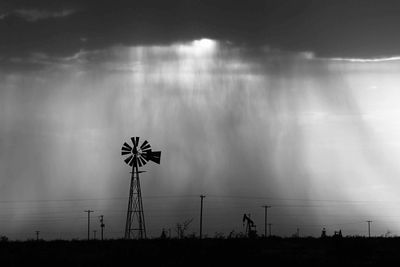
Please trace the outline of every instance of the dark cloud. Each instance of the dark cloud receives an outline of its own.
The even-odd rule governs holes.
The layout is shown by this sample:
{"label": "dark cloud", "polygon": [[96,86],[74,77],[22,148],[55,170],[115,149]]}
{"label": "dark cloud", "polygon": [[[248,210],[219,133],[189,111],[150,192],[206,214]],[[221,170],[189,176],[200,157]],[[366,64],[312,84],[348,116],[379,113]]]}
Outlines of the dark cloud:
{"label": "dark cloud", "polygon": [[29,22],[35,22],[39,20],[51,19],[58,18],[63,18],[75,13],[75,11],[71,9],[65,9],[58,11],[53,11],[34,9],[19,9],[14,12],[16,15]]}
{"label": "dark cloud", "polygon": [[[370,0],[360,1],[318,1],[314,0],[296,1],[280,1],[276,0],[256,1],[213,1],[209,0],[197,1],[185,1],[181,0],[163,1],[148,0],[130,1],[117,0],[113,1],[49,1],[5,1],[0,4],[0,32],[4,35],[0,39],[0,58],[6,59],[17,56],[24,57],[32,53],[42,53],[59,56],[69,56],[83,49],[90,50],[106,48],[114,45],[163,44],[196,39],[206,37],[253,47],[267,46],[277,49],[292,51],[313,51],[319,56],[352,57],[380,57],[400,54],[400,38],[397,33],[400,23],[400,4],[396,1],[374,1]],[[73,13],[74,9],[80,12]]]}

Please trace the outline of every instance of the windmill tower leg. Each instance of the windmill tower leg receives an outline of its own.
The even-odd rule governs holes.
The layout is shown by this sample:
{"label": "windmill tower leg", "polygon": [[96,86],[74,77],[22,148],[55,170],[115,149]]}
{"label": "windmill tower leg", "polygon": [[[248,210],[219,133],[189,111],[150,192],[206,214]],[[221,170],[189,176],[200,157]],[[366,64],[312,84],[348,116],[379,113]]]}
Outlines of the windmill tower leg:
{"label": "windmill tower leg", "polygon": [[131,183],[130,188],[128,207],[125,231],[125,239],[137,238],[140,239],[146,238],[146,231],[144,215],[142,198],[141,191],[138,167],[134,165],[132,169]]}

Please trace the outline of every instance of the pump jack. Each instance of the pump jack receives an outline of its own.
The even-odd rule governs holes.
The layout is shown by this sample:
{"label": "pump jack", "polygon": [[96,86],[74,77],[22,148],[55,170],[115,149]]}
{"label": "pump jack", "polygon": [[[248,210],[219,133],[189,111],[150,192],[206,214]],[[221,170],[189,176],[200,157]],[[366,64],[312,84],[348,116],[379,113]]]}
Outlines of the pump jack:
{"label": "pump jack", "polygon": [[243,226],[244,226],[246,222],[246,236],[249,238],[255,238],[257,236],[256,225],[255,225],[253,220],[251,220],[250,215],[251,214],[244,214],[243,217],[242,222],[243,220]]}

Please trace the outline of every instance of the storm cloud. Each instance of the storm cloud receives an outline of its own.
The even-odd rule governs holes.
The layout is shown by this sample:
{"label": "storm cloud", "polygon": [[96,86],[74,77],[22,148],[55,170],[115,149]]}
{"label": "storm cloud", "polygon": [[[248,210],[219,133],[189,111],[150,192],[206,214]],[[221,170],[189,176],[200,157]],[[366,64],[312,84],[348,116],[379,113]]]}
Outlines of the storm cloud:
{"label": "storm cloud", "polygon": [[142,0],[133,2],[121,0],[107,1],[55,1],[43,0],[34,2],[25,0],[11,1],[6,0],[0,3],[0,57],[2,65],[8,65],[14,58],[28,57],[35,52],[58,57],[63,56],[68,57],[82,50],[91,50],[105,49],[115,45],[135,46],[139,45],[167,45],[177,42],[185,42],[197,39],[208,38],[224,41],[229,41],[237,45],[244,45],[254,48],[268,46],[274,49],[296,52],[312,52],[321,57],[346,57],[357,58],[386,57],[400,54],[398,32],[400,6],[397,1],[325,1],[308,0],[302,1],[281,1],[277,0],[255,1],[230,1],[226,0],[184,1],[177,0],[169,1]]}

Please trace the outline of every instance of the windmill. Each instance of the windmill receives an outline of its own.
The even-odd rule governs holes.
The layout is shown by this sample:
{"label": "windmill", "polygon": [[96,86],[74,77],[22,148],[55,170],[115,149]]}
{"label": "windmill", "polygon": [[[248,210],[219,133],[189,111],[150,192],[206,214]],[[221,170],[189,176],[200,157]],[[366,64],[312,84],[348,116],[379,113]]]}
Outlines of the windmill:
{"label": "windmill", "polygon": [[[139,137],[131,137],[132,146],[125,142],[122,147],[121,152],[121,156],[127,156],[124,160],[126,164],[132,167],[130,189],[125,231],[125,239],[129,239],[135,236],[139,239],[146,238],[146,231],[145,222],[139,177],[139,173],[145,172],[138,169],[144,166],[148,161],[152,161],[158,164],[160,164],[161,151],[152,151],[151,147],[148,141],[146,139],[139,147]],[[134,236],[133,232],[137,233]]]}

